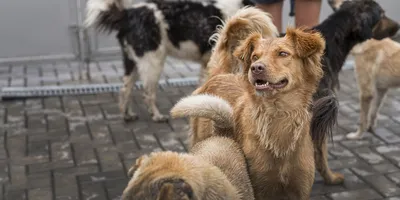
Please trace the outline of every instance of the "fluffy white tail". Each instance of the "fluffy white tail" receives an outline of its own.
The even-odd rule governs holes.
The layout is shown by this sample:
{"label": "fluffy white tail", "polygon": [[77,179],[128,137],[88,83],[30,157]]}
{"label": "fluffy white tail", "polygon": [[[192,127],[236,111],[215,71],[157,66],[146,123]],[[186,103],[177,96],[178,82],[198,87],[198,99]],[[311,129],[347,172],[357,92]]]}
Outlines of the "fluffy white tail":
{"label": "fluffy white tail", "polygon": [[233,109],[228,102],[218,97],[210,95],[203,94],[201,95],[194,95],[183,98],[177,103],[175,104],[170,113],[172,117],[176,118],[181,117],[201,117],[208,118],[214,121],[216,126],[220,128],[228,128],[233,127]]}

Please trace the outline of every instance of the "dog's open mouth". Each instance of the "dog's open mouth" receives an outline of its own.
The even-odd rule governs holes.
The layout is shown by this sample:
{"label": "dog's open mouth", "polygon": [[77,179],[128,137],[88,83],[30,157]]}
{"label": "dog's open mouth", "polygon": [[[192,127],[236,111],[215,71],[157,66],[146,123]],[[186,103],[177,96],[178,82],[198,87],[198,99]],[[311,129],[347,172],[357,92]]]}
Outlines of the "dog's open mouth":
{"label": "dog's open mouth", "polygon": [[288,80],[286,79],[284,79],[276,83],[268,82],[270,81],[260,79],[256,79],[254,83],[255,89],[258,90],[268,90],[279,89],[284,87],[288,84]]}

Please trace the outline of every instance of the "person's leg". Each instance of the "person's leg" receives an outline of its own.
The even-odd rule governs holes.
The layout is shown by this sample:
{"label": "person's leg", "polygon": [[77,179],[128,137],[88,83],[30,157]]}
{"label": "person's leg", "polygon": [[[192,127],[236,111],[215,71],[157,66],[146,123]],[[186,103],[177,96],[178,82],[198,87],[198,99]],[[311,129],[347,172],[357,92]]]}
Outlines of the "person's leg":
{"label": "person's leg", "polygon": [[304,26],[308,27],[312,27],[318,24],[319,24],[319,19],[321,7],[321,0],[296,0],[295,3],[295,19],[296,27],[300,27]]}
{"label": "person's leg", "polygon": [[282,32],[282,16],[283,0],[253,0],[253,1],[256,5],[256,7],[262,10],[271,14],[274,25],[276,26],[279,32]]}

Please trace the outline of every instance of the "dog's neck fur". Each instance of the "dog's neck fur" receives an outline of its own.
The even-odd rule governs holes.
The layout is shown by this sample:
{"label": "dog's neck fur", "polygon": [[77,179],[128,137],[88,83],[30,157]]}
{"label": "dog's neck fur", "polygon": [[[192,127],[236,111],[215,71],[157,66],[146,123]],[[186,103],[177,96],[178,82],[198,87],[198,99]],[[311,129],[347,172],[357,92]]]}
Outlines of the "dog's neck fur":
{"label": "dog's neck fur", "polygon": [[[272,98],[268,98],[261,96],[257,96],[257,94],[248,94],[252,97],[251,100],[253,105],[262,105],[257,107],[249,113],[253,113],[251,117],[254,121],[254,124],[257,124],[257,130],[256,134],[264,144],[266,149],[270,150],[275,158],[283,158],[292,154],[297,149],[297,145],[303,137],[303,133],[309,133],[311,115],[308,109],[312,101],[312,92],[310,91],[296,89],[296,91],[292,91],[286,94],[276,94],[276,97]],[[307,97],[303,99],[297,99],[300,97]],[[292,100],[298,98],[294,101]]]}

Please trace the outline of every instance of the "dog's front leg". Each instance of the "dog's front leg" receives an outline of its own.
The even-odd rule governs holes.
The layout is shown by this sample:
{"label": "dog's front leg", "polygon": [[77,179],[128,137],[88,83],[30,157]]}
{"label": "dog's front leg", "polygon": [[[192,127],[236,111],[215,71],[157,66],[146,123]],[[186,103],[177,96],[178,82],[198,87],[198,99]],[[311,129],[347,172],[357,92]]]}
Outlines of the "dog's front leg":
{"label": "dog's front leg", "polygon": [[132,95],[134,86],[135,88],[136,81],[138,77],[138,73],[137,69],[136,64],[130,57],[129,59],[128,53],[123,49],[122,48],[124,71],[125,69],[125,71],[123,79],[123,84],[120,90],[119,99],[119,107],[125,121],[133,121],[137,119],[138,119],[138,115],[133,112],[132,103],[133,99]]}
{"label": "dog's front leg", "polygon": [[315,159],[316,166],[317,170],[323,178],[326,184],[331,184],[331,185],[343,183],[344,179],[344,175],[339,173],[333,172],[331,170],[328,165],[327,146],[327,140],[325,140],[322,144],[314,143]]}
{"label": "dog's front leg", "polygon": [[139,118],[137,114],[133,112],[132,103],[132,99],[133,99],[132,95],[133,91],[133,87],[135,86],[135,75],[131,74],[130,75],[124,76],[123,79],[123,84],[120,90],[119,101],[119,107],[125,121],[133,121]]}
{"label": "dog's front leg", "polygon": [[380,108],[388,90],[387,88],[375,88],[373,98],[370,105],[370,109],[368,113],[368,122],[367,127],[369,132],[374,132],[374,127],[376,126],[377,120],[376,120],[378,112]]}

